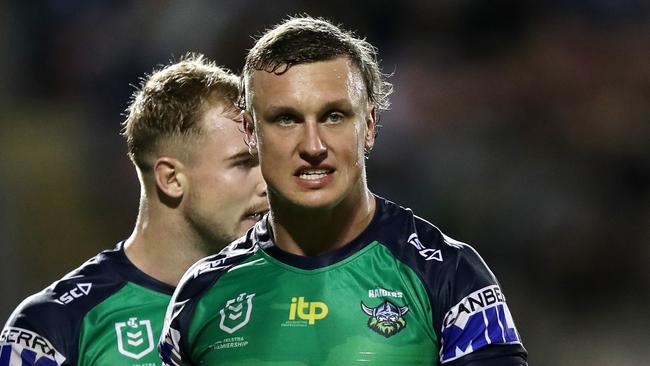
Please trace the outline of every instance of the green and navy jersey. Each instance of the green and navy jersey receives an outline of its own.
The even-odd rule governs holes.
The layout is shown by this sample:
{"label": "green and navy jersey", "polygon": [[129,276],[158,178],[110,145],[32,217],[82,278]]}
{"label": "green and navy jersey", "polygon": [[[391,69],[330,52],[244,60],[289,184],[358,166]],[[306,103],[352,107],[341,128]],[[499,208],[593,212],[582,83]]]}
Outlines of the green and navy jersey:
{"label": "green and navy jersey", "polygon": [[164,365],[347,365],[359,363],[377,365],[526,365],[527,356],[499,283],[475,250],[442,234],[437,228],[416,216],[412,212],[377,196],[376,212],[370,224],[356,239],[334,252],[315,257],[296,256],[283,251],[274,244],[268,217],[259,222],[242,238],[215,255],[196,263],[185,275],[174,295],[167,312],[159,348]]}
{"label": "green and navy jersey", "polygon": [[76,365],[149,366],[160,365],[156,344],[160,336],[165,310],[173,292],[173,287],[156,280],[137,269],[127,258],[121,242],[115,249],[102,252],[44,290],[24,300],[12,314],[0,334],[0,366],[43,366]]}

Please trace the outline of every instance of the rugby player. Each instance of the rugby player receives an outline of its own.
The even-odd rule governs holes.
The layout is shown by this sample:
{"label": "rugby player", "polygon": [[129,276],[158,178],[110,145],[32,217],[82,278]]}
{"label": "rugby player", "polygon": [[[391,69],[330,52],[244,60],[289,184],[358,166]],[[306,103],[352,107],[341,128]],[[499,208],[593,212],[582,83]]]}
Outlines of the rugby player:
{"label": "rugby player", "polygon": [[265,186],[256,157],[250,154],[244,140],[240,109],[236,103],[239,93],[239,78],[198,54],[189,54],[179,61],[154,72],[144,79],[129,105],[123,131],[141,186],[139,210],[133,234],[113,249],[102,252],[44,290],[24,300],[12,314],[0,335],[0,365],[41,365],[160,365],[156,345],[161,333],[165,309],[176,285],[189,266],[201,258],[217,252],[252,226],[268,209]]}
{"label": "rugby player", "polygon": [[195,264],[182,279],[167,311],[160,351],[165,365],[343,365],[360,364],[383,365],[526,365],[527,355],[498,281],[474,249],[443,234],[439,229],[400,206],[369,191],[366,181],[365,159],[374,145],[379,111],[388,107],[391,87],[379,67],[374,46],[322,19],[292,17],[265,33],[248,53],[243,73],[246,133],[250,149],[257,154],[268,189],[271,212],[240,239],[217,254]]}

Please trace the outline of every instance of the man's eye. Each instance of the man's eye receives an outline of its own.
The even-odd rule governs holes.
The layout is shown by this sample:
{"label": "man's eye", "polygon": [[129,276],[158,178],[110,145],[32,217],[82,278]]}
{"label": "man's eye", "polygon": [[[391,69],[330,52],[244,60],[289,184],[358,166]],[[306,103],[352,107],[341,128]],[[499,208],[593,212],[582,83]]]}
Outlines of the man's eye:
{"label": "man's eye", "polygon": [[256,167],[259,163],[257,156],[251,156],[237,161],[236,161],[234,165],[238,167],[245,168],[251,168]]}
{"label": "man's eye", "polygon": [[337,123],[342,121],[344,117],[342,114],[338,113],[330,113],[327,118],[327,122]]}
{"label": "man's eye", "polygon": [[276,118],[276,122],[280,124],[290,124],[294,122],[294,118],[292,116],[286,115],[282,115]]}

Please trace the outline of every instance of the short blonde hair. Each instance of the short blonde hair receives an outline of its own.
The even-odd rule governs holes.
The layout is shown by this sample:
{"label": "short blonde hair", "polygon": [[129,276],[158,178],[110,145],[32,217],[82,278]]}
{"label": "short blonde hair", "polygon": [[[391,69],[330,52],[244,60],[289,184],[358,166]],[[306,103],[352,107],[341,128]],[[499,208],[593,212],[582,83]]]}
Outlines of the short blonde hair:
{"label": "short blonde hair", "polygon": [[190,53],[182,57],[180,61],[172,63],[145,76],[133,96],[126,110],[126,118],[123,124],[122,134],[125,138],[128,146],[128,155],[137,167],[146,171],[152,168],[146,161],[145,156],[155,151],[163,140],[200,135],[202,131],[198,123],[207,99],[221,101],[226,108],[237,109],[236,103],[239,92],[239,80],[238,76],[208,60],[202,54]]}

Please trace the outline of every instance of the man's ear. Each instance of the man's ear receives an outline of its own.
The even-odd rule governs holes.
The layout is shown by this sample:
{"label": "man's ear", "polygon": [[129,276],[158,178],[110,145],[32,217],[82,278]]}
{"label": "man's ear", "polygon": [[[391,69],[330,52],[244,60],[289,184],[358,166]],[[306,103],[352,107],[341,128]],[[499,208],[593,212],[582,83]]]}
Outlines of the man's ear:
{"label": "man's ear", "polygon": [[155,181],[158,191],[173,200],[177,200],[181,198],[187,188],[188,183],[183,171],[183,165],[179,160],[168,157],[161,157],[156,160],[153,168]]}
{"label": "man's ear", "polygon": [[252,155],[257,155],[257,138],[255,132],[255,128],[253,118],[251,114],[247,110],[243,115],[243,121],[245,136],[245,142],[248,147],[249,151]]}
{"label": "man's ear", "polygon": [[366,115],[366,132],[364,142],[364,148],[367,155],[372,149],[374,145],[376,134],[376,128],[377,120],[376,107],[372,105],[369,105]]}

